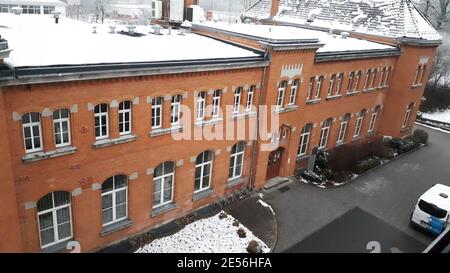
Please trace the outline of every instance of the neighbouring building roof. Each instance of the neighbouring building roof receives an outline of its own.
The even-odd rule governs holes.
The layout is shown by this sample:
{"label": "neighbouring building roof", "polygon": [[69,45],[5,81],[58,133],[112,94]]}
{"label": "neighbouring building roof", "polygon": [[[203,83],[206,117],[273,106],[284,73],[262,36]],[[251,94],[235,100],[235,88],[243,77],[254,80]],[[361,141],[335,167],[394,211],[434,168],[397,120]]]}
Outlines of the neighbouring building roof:
{"label": "neighbouring building roof", "polygon": [[397,50],[397,48],[392,46],[360,39],[352,38],[343,38],[341,35],[331,34],[327,32],[296,27],[288,26],[267,25],[249,24],[233,24],[221,22],[207,22],[196,24],[194,26],[206,27],[234,33],[247,36],[263,42],[296,43],[307,43],[305,42],[321,44],[317,52],[319,53],[332,52],[355,52],[362,51],[385,50]]}
{"label": "neighbouring building roof", "polygon": [[[411,1],[407,0],[281,0],[278,13],[273,19],[274,21],[319,27],[336,29],[396,38],[405,38],[422,39],[436,41],[443,39],[426,18],[420,13]],[[243,16],[258,19],[266,19],[270,18],[270,13],[272,0],[260,0],[243,13]]]}
{"label": "neighbouring building roof", "polygon": [[62,6],[66,6],[66,3],[56,0],[0,0],[0,4],[11,4],[16,5],[14,4],[21,5],[45,5]]}
{"label": "neighbouring building roof", "polygon": [[109,25],[97,25],[96,34],[93,33],[93,25],[63,17],[57,25],[51,16],[36,16],[25,14],[19,15],[0,13],[0,35],[8,41],[9,47],[12,51],[9,57],[5,59],[5,63],[13,67],[96,64],[146,62],[157,62],[199,60],[213,60],[261,57],[255,52],[220,41],[195,34],[179,35],[179,30],[172,30],[170,36],[167,29],[162,30],[162,35],[151,34],[152,26],[136,26],[135,32],[142,34],[137,37],[117,33],[121,31],[129,31],[125,25],[117,25],[114,34],[109,33]]}

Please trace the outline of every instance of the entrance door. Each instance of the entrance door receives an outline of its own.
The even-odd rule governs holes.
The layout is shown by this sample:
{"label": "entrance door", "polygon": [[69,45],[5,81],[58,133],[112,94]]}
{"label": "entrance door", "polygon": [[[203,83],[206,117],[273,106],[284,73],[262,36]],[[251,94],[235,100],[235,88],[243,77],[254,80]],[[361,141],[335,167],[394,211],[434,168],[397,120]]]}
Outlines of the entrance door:
{"label": "entrance door", "polygon": [[276,177],[280,175],[280,171],[282,154],[283,149],[282,148],[278,148],[278,149],[270,153],[268,161],[266,180]]}

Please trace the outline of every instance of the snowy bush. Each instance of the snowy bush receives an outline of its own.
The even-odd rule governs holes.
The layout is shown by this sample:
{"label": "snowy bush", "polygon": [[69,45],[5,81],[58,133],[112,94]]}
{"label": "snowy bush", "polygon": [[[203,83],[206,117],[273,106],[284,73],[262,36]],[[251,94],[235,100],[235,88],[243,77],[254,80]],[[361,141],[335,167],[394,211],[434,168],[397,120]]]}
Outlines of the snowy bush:
{"label": "snowy bush", "polygon": [[428,142],[428,138],[429,136],[427,132],[421,129],[416,129],[413,134],[414,136],[420,143],[425,144]]}
{"label": "snowy bush", "polygon": [[369,157],[365,159],[358,161],[356,164],[354,172],[357,174],[361,174],[366,172],[381,165],[381,160],[379,157],[373,156],[374,157]]}

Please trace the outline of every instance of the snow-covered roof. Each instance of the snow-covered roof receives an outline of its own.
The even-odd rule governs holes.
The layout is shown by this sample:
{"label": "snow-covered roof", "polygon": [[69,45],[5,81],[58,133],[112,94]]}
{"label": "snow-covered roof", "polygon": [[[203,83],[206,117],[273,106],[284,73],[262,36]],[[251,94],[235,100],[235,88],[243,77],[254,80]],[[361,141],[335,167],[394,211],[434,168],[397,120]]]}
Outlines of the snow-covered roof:
{"label": "snow-covered roof", "polygon": [[312,30],[298,27],[269,25],[247,24],[232,24],[221,22],[205,22],[198,25],[250,36],[264,40],[293,41],[311,41],[316,40],[316,43],[325,45],[317,50],[318,53],[327,52],[341,52],[352,51],[383,50],[396,49],[395,47],[383,44],[355,38],[343,38],[339,35],[333,35],[323,31]]}
{"label": "snow-covered roof", "polygon": [[60,6],[64,6],[67,4],[63,2],[56,0],[0,0],[0,4],[6,4],[29,5],[47,5]]}
{"label": "snow-covered roof", "polygon": [[[450,187],[445,185],[440,184],[436,184],[421,196],[420,199],[424,200],[426,202],[434,204],[439,207],[446,210],[450,210]],[[448,196],[447,198],[440,196],[440,194],[444,194]]]}
{"label": "snow-covered roof", "polygon": [[62,17],[56,25],[51,15],[37,16],[25,14],[19,15],[0,13],[0,35],[8,41],[9,47],[12,51],[9,58],[3,60],[8,64],[14,67],[59,65],[146,62],[222,59],[256,57],[260,55],[249,50],[199,35],[195,34],[179,35],[179,31],[173,29],[170,36],[167,30],[162,30],[163,35],[150,34],[151,26],[137,26],[135,32],[144,34],[140,38],[117,33],[121,31],[128,31],[126,26],[120,25],[116,26],[115,34],[109,33],[109,25],[97,25],[96,34],[93,33],[93,25]]}
{"label": "snow-covered roof", "polygon": [[[431,40],[441,40],[442,38],[434,28],[417,9],[411,1],[407,0],[281,0],[278,13],[272,20],[282,22],[309,25],[319,27],[336,29],[376,35],[395,38],[409,38]],[[270,12],[272,0],[258,0],[254,5],[244,12],[245,17],[260,19],[268,19],[270,16]]]}

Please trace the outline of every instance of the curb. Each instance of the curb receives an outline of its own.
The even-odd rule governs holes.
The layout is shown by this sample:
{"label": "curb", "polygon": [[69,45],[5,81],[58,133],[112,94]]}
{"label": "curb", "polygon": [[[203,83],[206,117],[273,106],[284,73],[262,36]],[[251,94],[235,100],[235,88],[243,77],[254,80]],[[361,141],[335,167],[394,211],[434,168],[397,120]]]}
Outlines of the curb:
{"label": "curb", "polygon": [[311,183],[306,183],[321,189],[330,189],[342,187],[372,172],[385,166],[386,165],[404,157],[425,147],[428,146],[428,142],[427,144],[423,144],[419,147],[417,148],[400,155],[384,163],[380,164],[380,165],[365,172],[338,185],[336,185],[320,187],[318,185]]}

